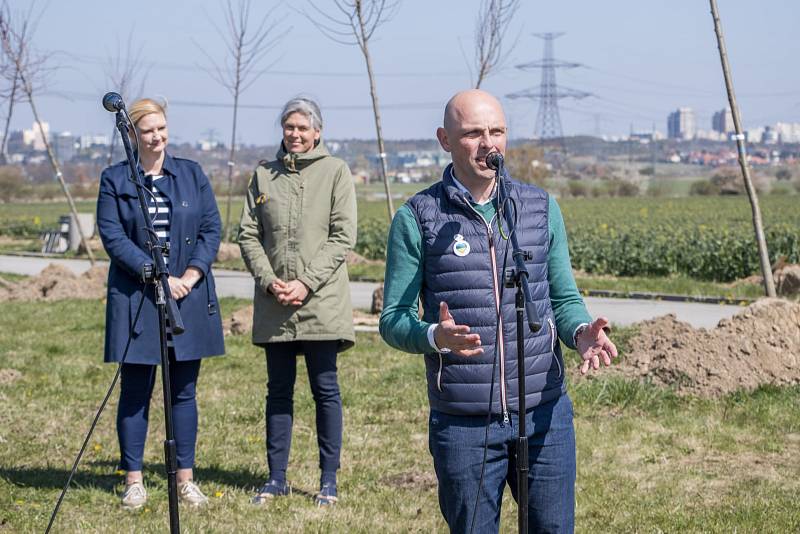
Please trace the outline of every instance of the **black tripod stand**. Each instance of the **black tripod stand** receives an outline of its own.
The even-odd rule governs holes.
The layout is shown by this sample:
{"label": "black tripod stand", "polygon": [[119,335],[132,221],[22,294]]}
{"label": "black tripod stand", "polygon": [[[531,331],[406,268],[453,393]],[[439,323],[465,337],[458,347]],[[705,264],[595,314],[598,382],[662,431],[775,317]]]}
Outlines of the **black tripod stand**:
{"label": "black tripod stand", "polygon": [[155,232],[145,196],[145,189],[140,178],[130,141],[129,132],[133,128],[128,119],[121,98],[116,103],[116,126],[121,136],[131,173],[131,180],[135,183],[139,203],[145,223],[145,230],[148,236],[147,245],[154,263],[145,266],[145,272],[141,275],[148,285],[152,285],[155,291],[155,298],[158,314],[163,395],[166,435],[164,443],[165,459],[165,467],[168,483],[170,532],[174,534],[180,532],[176,473],[177,475],[176,447],[173,430],[171,397],[169,371],[169,356],[167,342],[167,318],[174,335],[183,333],[184,327],[177,304],[171,294],[168,282],[169,273],[164,260],[165,247]]}
{"label": "black tripod stand", "polygon": [[[519,418],[516,448],[517,499],[518,505],[518,527],[520,534],[528,533],[528,474],[529,470],[528,443],[525,418],[526,414],[526,397],[524,356],[525,322],[532,333],[540,331],[541,323],[532,298],[528,281],[529,274],[524,262],[532,258],[530,251],[520,250],[515,230],[517,209],[508,195],[502,155],[494,151],[486,157],[487,166],[496,170],[496,177],[498,201],[498,208],[508,229],[508,238],[511,244],[514,267],[507,270],[504,274],[504,283],[507,288],[516,287],[515,305],[516,313],[516,327]],[[513,213],[508,211],[507,204],[514,206]]]}

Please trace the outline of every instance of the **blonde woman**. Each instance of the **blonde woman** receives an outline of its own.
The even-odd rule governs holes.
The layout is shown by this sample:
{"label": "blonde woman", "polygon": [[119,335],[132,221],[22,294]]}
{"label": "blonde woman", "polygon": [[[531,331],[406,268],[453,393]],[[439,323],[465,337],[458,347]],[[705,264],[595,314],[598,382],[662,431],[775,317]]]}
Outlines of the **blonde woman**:
{"label": "blonde woman", "polygon": [[[173,427],[176,444],[178,493],[181,501],[194,506],[206,504],[207,499],[193,480],[198,415],[195,393],[202,358],[224,354],[223,336],[211,266],[220,243],[220,217],[209,180],[196,162],[171,156],[167,153],[168,131],[165,107],[152,99],[140,99],[128,107],[131,120],[136,127],[140,179],[151,192],[146,194],[155,230],[161,240],[169,244],[167,263],[171,293],[177,301],[187,331],[181,336],[168,337]],[[143,274],[152,261],[146,245],[148,237],[127,161],[105,168],[101,177],[97,210],[99,232],[110,260],[106,315],[105,362],[120,363],[131,335],[129,351],[122,366],[117,428],[120,447],[120,468],[126,472],[122,506],[133,510],[146,504],[147,494],[143,482],[143,460],[151,395],[159,376],[160,352],[157,311],[154,299],[154,286],[144,284]],[[144,299],[140,316],[134,325],[134,314]]]}

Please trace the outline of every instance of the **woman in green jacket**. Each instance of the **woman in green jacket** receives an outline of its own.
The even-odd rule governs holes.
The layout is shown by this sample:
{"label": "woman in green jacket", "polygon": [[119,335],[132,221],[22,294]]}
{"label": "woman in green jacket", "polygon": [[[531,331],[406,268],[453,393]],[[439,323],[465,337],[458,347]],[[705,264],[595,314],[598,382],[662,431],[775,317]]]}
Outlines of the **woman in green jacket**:
{"label": "woman in green jacket", "polygon": [[261,161],[249,184],[238,237],[243,257],[255,280],[253,343],[265,348],[267,365],[266,440],[269,478],[252,500],[261,505],[273,497],[287,495],[292,491],[286,479],[293,420],[293,393],[296,374],[296,356],[304,353],[311,388],[316,405],[316,418],[321,470],[320,490],[314,501],[320,507],[337,502],[336,479],[342,443],[342,404],[338,385],[336,354],[354,345],[354,335],[348,274],[345,259],[356,240],[356,200],[353,179],[345,162],[330,155],[321,140],[322,120],[318,105],[309,99],[295,98],[285,105],[280,117],[283,134],[282,144],[274,161]]}

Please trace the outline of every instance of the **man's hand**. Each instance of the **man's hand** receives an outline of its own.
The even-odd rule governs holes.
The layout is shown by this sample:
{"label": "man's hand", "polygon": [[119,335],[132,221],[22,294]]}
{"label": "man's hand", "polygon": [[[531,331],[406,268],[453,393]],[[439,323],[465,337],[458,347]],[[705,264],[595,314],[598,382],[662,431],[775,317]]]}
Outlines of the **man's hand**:
{"label": "man's hand", "polygon": [[581,374],[586,374],[591,367],[595,370],[599,369],[601,359],[605,366],[610,366],[612,357],[617,357],[618,353],[615,345],[609,339],[603,329],[610,323],[606,317],[600,317],[594,321],[579,334],[576,340],[577,350],[583,359],[581,370]]}
{"label": "man's hand", "polygon": [[479,334],[470,334],[470,328],[466,325],[457,325],[449,311],[446,302],[440,302],[439,322],[434,331],[434,341],[439,349],[450,349],[456,355],[468,357],[483,354],[484,350],[481,346],[481,342]]}

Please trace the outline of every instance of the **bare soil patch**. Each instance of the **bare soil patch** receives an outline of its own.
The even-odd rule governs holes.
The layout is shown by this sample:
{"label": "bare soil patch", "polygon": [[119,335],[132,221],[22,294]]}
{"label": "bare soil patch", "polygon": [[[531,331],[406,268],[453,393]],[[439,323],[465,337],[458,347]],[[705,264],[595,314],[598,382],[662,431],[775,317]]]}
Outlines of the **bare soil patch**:
{"label": "bare soil patch", "polygon": [[7,385],[12,383],[22,377],[22,373],[15,369],[8,368],[0,369],[0,385]]}
{"label": "bare soil patch", "polygon": [[0,301],[16,300],[31,301],[49,301],[65,299],[101,299],[105,297],[105,292],[108,268],[104,266],[93,267],[81,275],[76,275],[68,268],[55,264],[51,264],[38,275],[16,283],[7,283],[0,285]]}
{"label": "bare soil patch", "polygon": [[233,312],[231,316],[223,321],[223,332],[225,336],[230,335],[240,335],[252,332],[254,305],[248,305]]}
{"label": "bare soil patch", "polygon": [[365,257],[351,250],[348,250],[346,258],[346,263],[349,265],[363,265],[361,264],[373,265],[383,263],[378,260],[372,260]]}
{"label": "bare soil patch", "polygon": [[740,389],[751,390],[761,385],[800,385],[800,304],[782,299],[761,299],[729,319],[723,319],[713,330],[696,329],[687,323],[678,321],[674,315],[668,315],[639,323],[639,334],[631,340],[629,352],[613,371],[626,376],[650,381],[655,384],[674,388],[678,393],[710,397],[720,396]]}
{"label": "bare soil patch", "polygon": [[242,257],[240,248],[238,244],[232,243],[228,243],[222,242],[219,246],[215,261],[218,262],[223,262],[231,260],[239,259]]}
{"label": "bare soil patch", "polygon": [[412,471],[384,477],[384,481],[388,486],[406,489],[429,490],[437,487],[438,483],[435,474],[429,471],[419,472]]}

